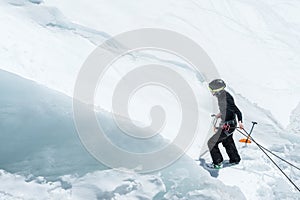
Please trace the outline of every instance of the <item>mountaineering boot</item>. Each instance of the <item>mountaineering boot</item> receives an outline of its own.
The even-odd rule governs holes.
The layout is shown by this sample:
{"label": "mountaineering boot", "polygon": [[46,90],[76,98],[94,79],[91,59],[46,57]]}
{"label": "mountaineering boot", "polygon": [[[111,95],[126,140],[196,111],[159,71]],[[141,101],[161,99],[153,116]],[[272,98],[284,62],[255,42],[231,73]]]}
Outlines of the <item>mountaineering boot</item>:
{"label": "mountaineering boot", "polygon": [[211,163],[212,164],[207,164],[207,167],[214,169],[221,169],[223,166],[222,162],[217,164]]}

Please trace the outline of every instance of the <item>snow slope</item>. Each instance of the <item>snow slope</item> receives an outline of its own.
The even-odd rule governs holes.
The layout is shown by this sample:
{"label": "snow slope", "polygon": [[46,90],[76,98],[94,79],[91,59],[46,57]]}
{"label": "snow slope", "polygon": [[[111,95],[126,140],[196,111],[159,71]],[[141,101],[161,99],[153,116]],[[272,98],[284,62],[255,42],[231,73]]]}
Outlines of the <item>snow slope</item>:
{"label": "snow slope", "polygon": [[[213,178],[190,158],[185,156],[173,165],[157,173],[145,175],[139,175],[135,173],[121,172],[108,169],[94,160],[82,147],[76,133],[72,120],[71,99],[57,92],[48,89],[42,86],[1,70],[0,75],[0,91],[2,95],[1,102],[1,124],[0,167],[5,170],[0,172],[0,199],[35,199],[38,195],[40,199],[108,199],[112,198],[119,199],[134,199],[138,198],[151,199],[219,199],[223,198],[230,199],[243,199],[243,194],[249,199],[297,199],[298,194],[258,149],[252,144],[245,148],[242,144],[237,144],[243,160],[239,166],[224,169],[219,172],[217,179]],[[300,164],[298,159],[299,145],[295,145],[300,141],[299,135],[283,134],[281,129],[276,126],[276,121],[268,116],[267,112],[251,105],[251,103],[239,95],[235,95],[241,109],[249,108],[252,112],[247,112],[246,119],[258,119],[259,124],[256,128],[253,136],[264,145],[292,162]],[[135,150],[134,143],[118,133],[111,138],[119,144],[127,144],[131,150]],[[281,166],[299,185],[300,181],[299,173],[293,170],[281,162]],[[105,113],[101,113],[102,120],[107,122],[112,134],[118,132],[111,123],[112,119],[107,118]],[[236,140],[243,137],[236,132]],[[218,179],[227,185],[234,186],[234,188],[223,185]],[[162,140],[157,140],[153,142],[161,144]],[[206,159],[209,162],[209,156],[205,155]],[[258,112],[260,119],[255,117]],[[248,126],[251,122],[245,121]]]}
{"label": "snow slope", "polygon": [[[297,199],[299,195],[258,149],[254,144],[244,147],[239,143],[239,150],[243,159],[241,165],[220,171],[216,180],[186,156],[175,164],[159,173],[150,175],[124,174],[107,169],[94,160],[82,147],[77,137],[72,119],[72,112],[70,99],[62,94],[45,88],[43,85],[71,96],[78,71],[90,52],[105,39],[122,32],[143,27],[152,27],[165,28],[185,34],[201,45],[208,53],[235,95],[237,102],[244,114],[246,126],[249,130],[252,120],[259,121],[253,136],[263,145],[299,166],[299,151],[298,121],[299,112],[297,107],[300,97],[299,66],[299,2],[292,0],[288,2],[282,0],[254,1],[246,0],[212,1],[153,1],[143,2],[135,0],[126,1],[116,0],[109,1],[71,0],[60,1],[54,0],[37,1],[31,0],[2,0],[0,4],[0,22],[2,31],[0,33],[0,67],[6,70],[38,82],[41,86],[5,72],[0,73],[1,103],[1,123],[0,168],[2,169],[0,177],[0,199],[34,199],[39,194],[41,199],[81,199],[85,198],[146,199],[210,199],[243,199],[244,195],[248,199]],[[194,75],[176,61],[172,66],[189,78],[194,86],[200,86]],[[300,186],[299,173],[279,161],[281,167]],[[197,156],[201,147],[195,142],[188,153],[193,159]],[[121,65],[129,66],[134,62],[125,57]],[[111,124],[106,114],[102,113],[99,117]],[[291,110],[294,110],[287,131],[283,127],[287,126]],[[118,80],[123,71],[114,74],[113,80]],[[165,145],[159,137],[153,144]],[[104,101],[105,109],[109,110],[110,104]],[[122,138],[119,144],[126,144],[126,138]],[[236,133],[236,140],[243,137]],[[170,104],[166,99],[165,104]]]}
{"label": "snow slope", "polygon": [[[299,193],[287,180],[263,153],[253,142],[247,145],[237,142],[239,139],[246,138],[236,131],[235,131],[234,136],[239,153],[242,159],[239,165],[220,170],[219,173],[213,173],[212,176],[217,178],[227,185],[238,186],[245,195],[247,199],[299,199]],[[270,117],[270,113],[263,109],[254,106],[246,99],[239,95],[236,95],[236,101],[239,107],[242,111],[248,109],[245,113],[246,125],[246,129],[250,131],[251,125],[251,121],[257,121],[258,123],[255,128],[252,136],[257,142],[270,150],[274,153],[296,165],[296,166],[300,166],[300,162],[298,154],[300,148],[298,144],[300,140],[299,135],[294,132],[280,129],[280,126],[276,125],[276,120]],[[296,184],[296,185],[300,185],[300,172],[296,169],[290,167],[290,166],[271,155],[270,155]],[[221,144],[220,146],[221,152],[227,160],[228,158],[224,149]],[[209,154],[204,156],[205,160],[210,160]]]}
{"label": "snow slope", "polygon": [[[109,1],[101,0],[96,2],[89,0],[46,0],[39,4],[24,0],[6,0],[1,2],[1,26],[5,31],[0,33],[2,38],[0,50],[1,54],[0,64],[3,69],[19,74],[71,95],[76,75],[81,65],[95,46],[111,36],[122,32],[145,27],[166,28],[187,35],[202,46],[213,60],[224,79],[240,94],[270,111],[284,127],[288,126],[290,113],[299,102],[300,97],[299,86],[299,25],[300,19],[297,11],[300,5],[298,1],[293,0],[288,2],[277,0],[260,1],[236,0],[225,1],[219,0],[213,2],[209,1],[186,0],[175,2],[169,0],[161,1],[142,2],[135,0],[127,1],[117,0]],[[280,107],[283,102],[290,102]]]}
{"label": "snow slope", "polygon": [[[53,91],[35,83],[1,70],[0,75],[0,91],[2,95],[1,102],[1,124],[0,167],[6,171],[1,170],[0,181],[1,189],[0,195],[1,199],[35,199],[38,195],[40,199],[108,199],[112,198],[119,199],[203,199],[244,199],[243,195],[249,199],[296,199],[298,194],[292,187],[277,171],[261,152],[252,144],[245,149],[242,144],[237,144],[243,160],[239,166],[221,170],[215,180],[192,159],[185,156],[173,165],[157,173],[145,175],[141,175],[110,170],[97,162],[83,149],[77,136],[72,119],[71,99],[58,92]],[[239,106],[242,110],[247,108],[252,110],[246,114],[246,125],[250,126],[250,120],[255,118],[259,124],[256,128],[253,136],[264,145],[280,155],[295,163],[300,164],[297,153],[300,149],[296,142],[300,140],[298,135],[283,134],[281,130],[265,110],[256,107],[239,95],[235,95]],[[104,112],[100,116],[102,121],[106,121],[112,133],[117,133],[115,137],[111,137],[119,144],[127,144],[130,149],[134,150],[134,144],[121,136]],[[281,162],[280,166],[299,184],[300,180],[298,173]],[[236,133],[236,140],[243,137]],[[153,142],[161,144],[162,140],[157,140]],[[223,183],[234,187],[226,187]],[[255,115],[259,113],[260,119]],[[209,162],[209,156],[205,157]]]}
{"label": "snow slope", "polygon": [[[172,165],[156,173],[144,175],[140,175],[134,172],[122,172],[109,169],[95,160],[82,146],[73,125],[72,104],[71,98],[30,81],[4,71],[0,71],[0,91],[2,95],[0,100],[1,106],[0,115],[1,119],[0,164],[1,171],[0,176],[0,199],[7,199],[175,199],[220,198],[225,195],[230,199],[246,199],[237,187],[226,186],[221,182],[212,178],[189,157],[184,156]],[[100,120],[106,122],[110,134],[109,138],[118,144],[123,144],[124,148],[134,152],[142,146],[160,146],[166,142],[160,136],[139,146],[128,135],[127,137],[112,123],[113,119],[104,113],[99,113]]]}
{"label": "snow slope", "polygon": [[300,132],[300,102],[298,105],[293,111],[290,117],[290,122],[291,122],[288,127],[288,130],[291,132],[299,134]]}

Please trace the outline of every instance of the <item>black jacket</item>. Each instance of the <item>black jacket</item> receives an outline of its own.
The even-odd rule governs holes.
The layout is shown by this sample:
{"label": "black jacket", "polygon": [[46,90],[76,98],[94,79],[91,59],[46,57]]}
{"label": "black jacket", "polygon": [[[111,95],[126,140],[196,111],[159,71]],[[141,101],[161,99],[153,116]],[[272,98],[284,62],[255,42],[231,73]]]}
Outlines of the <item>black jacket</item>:
{"label": "black jacket", "polygon": [[238,107],[236,106],[233,98],[227,91],[223,90],[217,97],[218,99],[218,103],[221,115],[222,122],[226,121],[235,120],[237,114],[238,120],[238,121],[242,121],[242,114]]}

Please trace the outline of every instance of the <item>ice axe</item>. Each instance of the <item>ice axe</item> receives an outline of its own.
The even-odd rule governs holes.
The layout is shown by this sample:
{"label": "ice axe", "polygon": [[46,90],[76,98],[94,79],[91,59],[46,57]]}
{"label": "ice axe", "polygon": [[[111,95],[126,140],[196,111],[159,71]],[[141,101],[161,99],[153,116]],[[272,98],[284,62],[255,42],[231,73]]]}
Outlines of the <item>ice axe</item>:
{"label": "ice axe", "polygon": [[248,133],[248,137],[245,139],[240,139],[239,142],[245,143],[248,144],[246,143],[251,143],[250,137],[255,125],[258,123],[256,122],[252,122],[252,127],[249,134]]}
{"label": "ice axe", "polygon": [[214,118],[213,123],[213,127],[215,133],[217,128],[216,126],[217,122],[218,119],[216,114],[213,114],[210,116]]}

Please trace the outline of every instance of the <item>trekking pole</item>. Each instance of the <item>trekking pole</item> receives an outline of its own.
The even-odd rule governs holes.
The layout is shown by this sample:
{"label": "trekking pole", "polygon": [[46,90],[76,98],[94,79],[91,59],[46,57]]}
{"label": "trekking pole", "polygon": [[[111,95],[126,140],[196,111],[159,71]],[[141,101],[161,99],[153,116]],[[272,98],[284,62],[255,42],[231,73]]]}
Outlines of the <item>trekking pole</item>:
{"label": "trekking pole", "polygon": [[249,140],[255,125],[258,123],[256,122],[252,122],[252,126],[249,134],[246,140],[246,144],[248,140]]}
{"label": "trekking pole", "polygon": [[[252,122],[252,126],[250,131],[248,135],[247,133],[247,138],[246,139],[242,139],[238,141],[241,142],[248,144],[246,143],[251,143],[251,139],[250,141],[251,135],[252,133],[255,125],[259,123],[256,122]],[[246,130],[244,129],[243,129],[244,131]]]}

